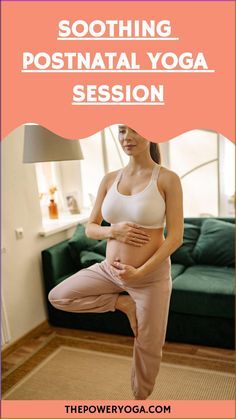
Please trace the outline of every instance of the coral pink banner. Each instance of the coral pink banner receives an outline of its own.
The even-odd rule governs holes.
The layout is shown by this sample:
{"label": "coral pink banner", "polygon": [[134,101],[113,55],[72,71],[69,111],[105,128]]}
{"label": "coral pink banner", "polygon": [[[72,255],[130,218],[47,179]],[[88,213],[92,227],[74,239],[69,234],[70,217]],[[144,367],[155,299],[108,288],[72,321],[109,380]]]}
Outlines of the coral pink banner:
{"label": "coral pink banner", "polygon": [[[185,400],[175,401],[150,401],[117,401],[97,400],[79,401],[49,401],[44,400],[32,401],[2,401],[2,417],[5,418],[70,418],[119,418],[168,418],[212,418],[235,418],[235,401],[231,400],[218,400],[204,401],[200,400],[190,401]],[[105,413],[100,413],[102,408]]]}
{"label": "coral pink banner", "polygon": [[[218,1],[136,2],[81,2],[53,1],[41,2],[11,1],[2,3],[2,58],[2,79],[3,137],[22,124],[32,122],[37,123],[66,138],[84,138],[111,124],[123,123],[132,127],[149,140],[163,142],[191,129],[207,129],[219,132],[234,142],[235,136],[234,116],[235,112],[234,80],[235,68],[234,43],[234,14],[235,6],[233,2]],[[149,32],[145,28],[145,22],[155,21]],[[123,29],[128,19],[131,23],[131,30]]]}

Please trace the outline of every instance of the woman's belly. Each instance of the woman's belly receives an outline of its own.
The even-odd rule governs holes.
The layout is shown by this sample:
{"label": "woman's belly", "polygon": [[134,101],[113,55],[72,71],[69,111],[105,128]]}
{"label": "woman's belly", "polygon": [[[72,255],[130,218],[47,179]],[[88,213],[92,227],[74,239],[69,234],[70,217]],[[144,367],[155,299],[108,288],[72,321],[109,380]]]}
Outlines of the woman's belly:
{"label": "woman's belly", "polygon": [[143,231],[147,232],[150,236],[149,242],[139,247],[128,244],[112,239],[107,241],[106,253],[106,257],[107,261],[111,264],[118,259],[122,263],[130,265],[137,268],[145,263],[159,248],[164,241],[163,228],[155,229],[148,229],[142,228]]}

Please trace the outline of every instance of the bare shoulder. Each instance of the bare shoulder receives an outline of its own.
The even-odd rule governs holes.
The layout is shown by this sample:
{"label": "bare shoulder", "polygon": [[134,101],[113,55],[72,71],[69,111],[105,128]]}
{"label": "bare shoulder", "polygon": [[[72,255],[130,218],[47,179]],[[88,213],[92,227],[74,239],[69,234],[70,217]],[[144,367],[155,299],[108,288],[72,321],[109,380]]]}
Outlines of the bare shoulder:
{"label": "bare shoulder", "polygon": [[158,179],[159,179],[160,186],[163,187],[164,191],[166,189],[172,188],[176,186],[180,185],[180,178],[178,174],[171,170],[163,166],[161,166],[161,167]]}
{"label": "bare shoulder", "polygon": [[108,172],[110,173],[105,174],[102,180],[102,182],[106,189],[109,189],[112,184],[115,180],[120,170],[115,170],[117,171]]}

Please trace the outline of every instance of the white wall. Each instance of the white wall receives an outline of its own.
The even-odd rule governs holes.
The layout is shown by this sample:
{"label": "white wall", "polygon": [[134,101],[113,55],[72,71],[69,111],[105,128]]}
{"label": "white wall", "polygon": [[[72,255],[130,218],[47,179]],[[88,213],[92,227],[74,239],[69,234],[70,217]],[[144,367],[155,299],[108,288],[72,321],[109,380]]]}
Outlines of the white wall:
{"label": "white wall", "polygon": [[[2,259],[2,291],[5,302],[11,337],[11,343],[21,337],[42,322],[47,318],[43,285],[41,261],[41,250],[42,250],[69,237],[72,231],[58,233],[48,237],[40,237],[39,233],[41,226],[41,218],[34,164],[22,164],[24,127],[20,127],[12,132],[9,136],[2,141]],[[19,227],[23,227],[24,233],[24,239],[16,239],[15,229]]]}

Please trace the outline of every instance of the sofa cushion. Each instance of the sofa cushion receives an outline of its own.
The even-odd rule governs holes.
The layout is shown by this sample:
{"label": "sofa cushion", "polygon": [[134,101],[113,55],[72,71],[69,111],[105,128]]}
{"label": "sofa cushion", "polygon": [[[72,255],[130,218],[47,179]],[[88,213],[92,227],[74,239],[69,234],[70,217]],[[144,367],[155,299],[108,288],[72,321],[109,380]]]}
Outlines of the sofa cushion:
{"label": "sofa cushion", "polygon": [[79,224],[70,240],[68,242],[69,250],[72,258],[78,269],[82,268],[81,267],[80,254],[82,250],[84,250],[88,249],[93,246],[95,246],[98,242],[98,240],[88,238],[85,233],[85,226],[80,224]]}
{"label": "sofa cushion", "polygon": [[176,277],[177,277],[182,273],[183,273],[186,268],[184,265],[171,263],[171,276],[173,281]]}
{"label": "sofa cushion", "polygon": [[184,226],[183,244],[171,255],[171,262],[174,263],[181,264],[187,266],[191,266],[195,264],[195,262],[192,253],[197,241],[201,231],[199,226],[187,223],[185,223]]}
{"label": "sofa cushion", "polygon": [[206,219],[203,223],[201,228],[201,232],[195,247],[193,251],[193,256],[197,264],[202,264],[218,266],[234,266],[234,236],[235,228],[234,224],[219,220],[215,219]]}
{"label": "sofa cushion", "polygon": [[92,265],[96,263],[99,263],[104,260],[104,256],[101,255],[97,253],[90,251],[81,251],[80,256],[80,261],[82,269],[85,268],[87,268]]}
{"label": "sofa cushion", "polygon": [[54,286],[57,284],[57,280],[63,276],[67,277],[68,275],[73,273],[77,271],[77,266],[75,265],[70,253],[68,245],[68,240],[65,240],[52,246],[42,251],[43,272],[44,276],[46,282],[47,292]]}
{"label": "sofa cushion", "polygon": [[171,304],[171,310],[180,313],[193,314],[203,316],[207,316],[227,318],[234,318],[234,269],[230,267],[218,267],[202,265],[196,265],[198,266],[189,267],[173,281],[172,297]]}
{"label": "sofa cushion", "polygon": [[102,240],[100,241],[88,249],[91,251],[99,254],[105,257],[106,253],[107,240],[106,242],[106,240]]}

